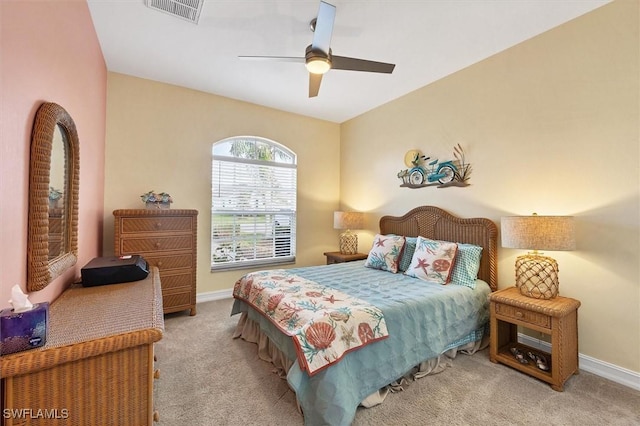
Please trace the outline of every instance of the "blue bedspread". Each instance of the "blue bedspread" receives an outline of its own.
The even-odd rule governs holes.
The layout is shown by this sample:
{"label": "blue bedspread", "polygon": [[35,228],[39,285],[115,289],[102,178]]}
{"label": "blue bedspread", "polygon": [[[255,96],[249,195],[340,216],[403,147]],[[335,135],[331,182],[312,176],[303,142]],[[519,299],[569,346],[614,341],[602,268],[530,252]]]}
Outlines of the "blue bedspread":
{"label": "blue bedspread", "polygon": [[[306,425],[349,425],[353,420],[358,404],[370,394],[396,380],[421,362],[439,355],[451,348],[480,339],[489,317],[488,297],[491,288],[482,281],[478,281],[475,291],[468,287],[450,284],[445,286],[398,274],[366,268],[361,261],[329,265],[289,269],[292,273],[322,284],[331,286],[379,307],[384,313],[390,337],[349,353],[338,363],[310,378],[295,362],[287,374],[288,383],[295,392],[303,412]],[[276,345],[291,359],[297,359],[291,338],[281,333],[267,320],[241,301],[235,300],[231,315],[247,311],[250,319],[259,322],[262,329]]]}

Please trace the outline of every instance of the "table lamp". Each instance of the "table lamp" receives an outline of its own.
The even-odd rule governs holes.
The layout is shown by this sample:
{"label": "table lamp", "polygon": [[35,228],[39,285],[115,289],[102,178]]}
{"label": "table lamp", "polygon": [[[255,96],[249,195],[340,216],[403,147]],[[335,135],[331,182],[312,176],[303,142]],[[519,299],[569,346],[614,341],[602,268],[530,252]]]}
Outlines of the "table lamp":
{"label": "table lamp", "polygon": [[559,287],[558,275],[559,271],[557,262],[551,257],[545,256],[537,250],[559,250],[563,251],[575,249],[575,232],[573,216],[540,216],[533,212],[533,216],[510,216],[501,218],[501,234],[502,246],[506,248],[529,249],[534,251],[518,257],[515,264],[516,284],[522,294],[529,297],[540,299],[552,299],[558,295]]}
{"label": "table lamp", "polygon": [[360,212],[350,212],[334,211],[334,229],[340,229],[346,231],[340,234],[339,241],[340,253],[345,254],[357,254],[358,236],[350,231],[352,229],[362,229],[364,222],[364,214]]}

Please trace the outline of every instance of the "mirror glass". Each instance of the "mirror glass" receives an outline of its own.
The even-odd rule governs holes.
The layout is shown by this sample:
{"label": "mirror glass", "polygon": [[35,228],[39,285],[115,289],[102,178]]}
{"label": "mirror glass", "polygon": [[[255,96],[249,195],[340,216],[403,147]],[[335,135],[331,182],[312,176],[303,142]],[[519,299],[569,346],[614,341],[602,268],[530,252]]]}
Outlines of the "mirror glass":
{"label": "mirror glass", "polygon": [[77,260],[77,239],[79,176],[79,146],[78,137],[74,121],[64,108],[54,103],[43,103],[36,114],[32,136],[30,159],[28,246],[27,253],[27,291],[37,291],[43,289],[52,281],[74,265]]}
{"label": "mirror glass", "polygon": [[53,259],[66,252],[65,241],[65,212],[67,215],[64,195],[66,191],[65,184],[66,145],[64,129],[58,124],[55,125],[53,134],[51,156],[51,164],[49,176],[49,208],[48,212],[49,216],[49,225],[48,256],[49,260]]}

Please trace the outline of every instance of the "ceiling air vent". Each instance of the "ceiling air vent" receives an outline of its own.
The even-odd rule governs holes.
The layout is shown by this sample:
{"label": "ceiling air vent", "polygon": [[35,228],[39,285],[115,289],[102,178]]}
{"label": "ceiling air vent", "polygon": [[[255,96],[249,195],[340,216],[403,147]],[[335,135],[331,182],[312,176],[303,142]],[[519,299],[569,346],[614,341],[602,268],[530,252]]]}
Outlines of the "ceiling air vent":
{"label": "ceiling air vent", "polygon": [[145,3],[148,7],[177,17],[197,24],[199,19],[200,14],[204,0],[145,0]]}

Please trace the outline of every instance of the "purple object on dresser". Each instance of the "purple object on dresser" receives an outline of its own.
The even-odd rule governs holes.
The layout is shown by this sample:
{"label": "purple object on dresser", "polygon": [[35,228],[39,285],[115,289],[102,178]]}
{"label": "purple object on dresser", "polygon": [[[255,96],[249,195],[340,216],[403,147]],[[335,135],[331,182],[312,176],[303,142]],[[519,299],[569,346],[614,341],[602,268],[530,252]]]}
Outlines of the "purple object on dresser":
{"label": "purple object on dresser", "polygon": [[48,324],[49,302],[41,302],[33,305],[32,310],[16,313],[11,307],[0,311],[0,355],[3,355],[26,350],[42,346],[46,343],[46,339],[48,330]]}

